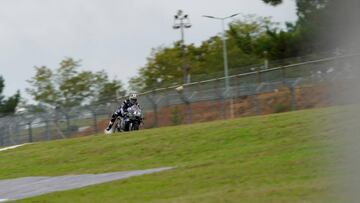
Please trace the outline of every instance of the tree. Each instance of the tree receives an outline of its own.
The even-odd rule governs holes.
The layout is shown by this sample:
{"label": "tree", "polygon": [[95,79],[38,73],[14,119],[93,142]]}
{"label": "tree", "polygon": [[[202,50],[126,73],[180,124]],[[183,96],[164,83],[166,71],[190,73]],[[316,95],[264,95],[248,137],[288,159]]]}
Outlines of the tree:
{"label": "tree", "polygon": [[257,39],[265,35],[266,35],[267,30],[275,28],[278,28],[279,24],[280,23],[273,22],[271,18],[272,17],[267,17],[257,16],[252,14],[250,15],[245,15],[240,19],[238,19],[230,23],[230,30],[228,31],[230,35],[239,38],[239,43],[241,43],[240,40],[244,40],[249,37],[252,39]]}
{"label": "tree", "polygon": [[18,104],[20,100],[20,93],[18,90],[16,94],[6,99],[5,98],[2,94],[3,91],[5,87],[5,83],[3,78],[4,77],[0,76],[0,116],[9,114],[14,113]]}
{"label": "tree", "polygon": [[80,61],[76,61],[71,58],[67,58],[60,62],[60,67],[53,72],[51,69],[45,66],[38,67],[34,67],[36,74],[27,82],[32,86],[26,90],[34,99],[36,101],[55,107],[65,108],[77,106],[87,103],[91,103],[103,101],[106,99],[114,99],[116,96],[116,92],[124,94],[121,82],[116,80],[110,81],[107,75],[104,71],[95,72],[87,71],[80,71],[77,69],[81,66]]}
{"label": "tree", "polygon": [[28,83],[33,87],[31,88],[27,88],[26,90],[33,98],[36,101],[42,102],[48,104],[52,106],[57,106],[61,104],[60,99],[60,93],[56,88],[54,78],[55,80],[55,76],[53,72],[53,71],[45,66],[40,66],[42,67],[34,67],[35,71],[36,71],[35,76],[33,76],[31,80],[28,80]]}
{"label": "tree", "polygon": [[2,76],[0,76],[0,103],[2,103],[2,100],[5,98],[3,97],[5,96],[1,95],[5,86],[4,84],[4,80]]}
{"label": "tree", "polygon": [[261,17],[254,15],[246,15],[242,19],[236,20],[230,24],[230,28],[228,33],[235,42],[236,44],[244,53],[242,57],[249,63],[247,64],[245,62],[241,64],[248,65],[256,64],[260,62],[259,59],[264,59],[264,51],[269,52],[273,45],[272,43],[270,46],[270,41],[272,41],[269,31],[274,30],[279,30],[279,24],[272,21],[270,17]]}
{"label": "tree", "polygon": [[[272,60],[279,60],[307,55],[316,55],[320,52],[331,52],[335,49],[347,44],[358,46],[359,42],[354,44],[354,41],[360,41],[352,36],[360,36],[360,31],[357,20],[360,18],[360,13],[357,11],[350,15],[346,11],[353,11],[349,0],[340,1],[322,0],[296,0],[298,20],[294,23],[286,23],[286,28],[280,28],[278,23],[272,22],[270,18],[266,17],[258,17],[253,15],[243,16],[241,20],[236,20],[230,23],[230,29],[226,31],[228,59],[230,74],[237,73],[241,73],[250,71],[248,66],[251,65],[262,63],[265,58]],[[198,47],[193,44],[185,46],[186,54],[183,58],[182,50],[179,42],[174,43],[171,47],[161,47],[153,50],[145,66],[140,69],[138,76],[131,78],[130,83],[131,90],[144,91],[156,88],[183,83],[183,72],[182,68],[184,64],[190,68],[192,81],[204,80],[205,79],[223,76],[223,50],[222,39],[218,36],[214,36],[202,42]],[[266,3],[275,6],[282,4],[282,0],[262,0]],[[356,8],[360,7],[360,2],[357,2]]]}
{"label": "tree", "polygon": [[144,91],[149,90],[153,88],[157,88],[181,81],[183,76],[182,67],[183,66],[182,59],[182,55],[181,44],[177,42],[173,46],[168,48],[161,47],[152,50],[150,57],[147,58],[147,64],[139,70],[139,76],[130,79],[130,90]]}
{"label": "tree", "polygon": [[94,74],[94,82],[93,93],[92,93],[94,97],[91,103],[102,103],[110,101],[114,101],[118,99],[119,97],[123,97],[127,94],[123,87],[123,83],[119,80],[114,79],[112,80],[111,81],[105,71],[100,71]]}
{"label": "tree", "polygon": [[[214,36],[202,42],[199,46],[190,44],[185,47],[185,57],[183,56],[181,43],[175,42],[171,47],[161,47],[152,50],[151,54],[147,61],[146,65],[139,70],[138,76],[132,78],[129,82],[130,89],[138,91],[148,91],[157,88],[175,85],[183,83],[183,68],[184,64],[190,68],[191,77],[191,81],[198,81],[216,77],[223,77],[224,73],[223,50],[223,43],[220,36]],[[267,31],[271,29],[278,29],[278,24],[273,22],[267,17],[260,17],[253,15],[248,15],[239,20],[233,21],[230,25],[230,29],[226,31],[227,49],[228,62],[230,73],[242,73],[250,71],[248,66],[251,65],[262,63],[264,58],[264,51],[267,51],[269,46],[274,46],[269,42],[273,39],[268,35]]]}
{"label": "tree", "polygon": [[[360,6],[360,1],[346,0],[339,1],[333,0],[296,0],[298,19],[293,29],[297,39],[297,43],[301,46],[298,48],[300,54],[309,54],[317,52],[330,51],[338,48],[349,49],[357,48],[360,44],[357,36],[360,34],[360,30],[358,24],[358,20],[360,16],[358,9]],[[277,5],[283,1],[277,0],[262,0],[266,3]]]}

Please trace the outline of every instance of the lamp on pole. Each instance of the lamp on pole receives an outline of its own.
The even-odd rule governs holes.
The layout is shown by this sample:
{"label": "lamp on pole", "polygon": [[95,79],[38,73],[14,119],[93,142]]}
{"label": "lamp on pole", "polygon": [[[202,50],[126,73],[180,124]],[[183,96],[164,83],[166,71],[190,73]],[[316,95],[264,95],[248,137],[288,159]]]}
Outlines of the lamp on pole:
{"label": "lamp on pole", "polygon": [[187,28],[191,28],[192,25],[191,25],[190,21],[189,16],[182,11],[183,10],[178,10],[177,14],[174,17],[174,22],[173,29],[180,29],[181,33],[181,45],[183,62],[184,80],[184,82],[185,84],[190,83],[190,69],[187,65],[185,61],[185,54],[186,56],[185,49],[185,37],[184,30]]}
{"label": "lamp on pole", "polygon": [[229,91],[229,82],[228,67],[227,50],[225,35],[225,20],[236,16],[240,14],[241,13],[237,13],[226,17],[217,17],[213,16],[203,15],[203,17],[212,19],[219,20],[221,21],[222,29],[222,33],[223,49],[224,67],[225,85],[225,93],[226,95]]}

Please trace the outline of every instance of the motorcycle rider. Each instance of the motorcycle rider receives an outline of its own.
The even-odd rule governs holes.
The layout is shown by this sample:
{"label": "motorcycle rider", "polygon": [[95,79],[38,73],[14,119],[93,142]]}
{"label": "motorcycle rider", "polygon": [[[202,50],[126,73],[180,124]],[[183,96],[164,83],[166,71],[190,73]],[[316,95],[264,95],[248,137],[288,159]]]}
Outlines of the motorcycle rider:
{"label": "motorcycle rider", "polygon": [[[118,107],[118,109],[112,114],[111,119],[109,123],[107,129],[106,127],[105,133],[109,133],[115,121],[118,117],[124,118],[128,112],[128,108],[132,107],[134,105],[138,105],[137,99],[137,95],[133,93],[128,96],[128,98],[124,101],[123,101],[122,105]],[[124,129],[125,131],[129,129]]]}

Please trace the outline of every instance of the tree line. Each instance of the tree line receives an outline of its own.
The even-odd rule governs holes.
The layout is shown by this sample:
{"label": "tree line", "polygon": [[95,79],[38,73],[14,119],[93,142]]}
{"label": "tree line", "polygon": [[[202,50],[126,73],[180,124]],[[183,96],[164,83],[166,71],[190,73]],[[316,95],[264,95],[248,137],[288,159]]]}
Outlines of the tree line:
{"label": "tree line", "polygon": [[120,80],[110,79],[106,72],[102,70],[97,72],[87,71],[83,71],[79,69],[81,66],[81,61],[70,58],[66,58],[60,62],[59,67],[52,69],[46,66],[34,66],[35,74],[27,81],[29,85],[26,91],[37,104],[28,104],[20,95],[19,91],[13,96],[6,99],[1,95],[4,88],[4,80],[0,75],[0,117],[16,112],[16,107],[20,106],[26,108],[26,111],[34,113],[47,111],[49,109],[64,109],[78,106],[103,104],[103,103],[116,101],[117,98],[125,96],[126,92],[124,88],[123,84]]}
{"label": "tree line", "polygon": [[31,86],[25,90],[35,99],[33,100],[55,107],[60,107],[65,108],[83,105],[84,104],[94,104],[115,100],[117,96],[126,94],[121,81],[113,79],[111,81],[105,71],[94,72],[88,71],[79,71],[80,61],[77,61],[72,58],[65,58],[60,64],[58,68],[54,71],[46,66],[34,67],[35,71],[35,75],[28,82]]}
{"label": "tree line", "polygon": [[18,90],[17,93],[12,96],[8,97],[10,98],[5,98],[4,94],[3,96],[2,94],[5,87],[5,81],[3,77],[1,75],[0,78],[0,118],[2,114],[3,115],[7,115],[10,114],[14,112],[20,100],[20,93]]}
{"label": "tree line", "polygon": [[[251,71],[249,65],[262,63],[266,60],[279,60],[283,59],[309,55],[325,52],[332,52],[341,47],[341,37],[344,33],[334,32],[341,22],[346,22],[346,14],[339,12],[339,8],[343,8],[341,1],[321,0],[296,0],[298,21],[291,23],[286,23],[285,27],[275,22],[273,22],[271,18],[252,15],[246,15],[230,23],[226,33],[227,47],[229,66],[230,71],[235,68],[238,73],[247,72]],[[214,77],[214,74],[223,72],[223,52],[221,36],[213,36],[197,46],[193,44],[183,45],[179,41],[170,46],[153,49],[144,66],[140,68],[137,76],[131,78],[129,87],[136,91],[145,91],[166,86],[180,84],[183,82],[183,67],[189,68],[192,76],[192,81],[204,79],[197,76],[209,76]],[[264,2],[275,6],[281,4],[282,0],[263,0]],[[185,58],[183,54],[182,47],[185,51]],[[338,20],[335,24],[334,19]]]}

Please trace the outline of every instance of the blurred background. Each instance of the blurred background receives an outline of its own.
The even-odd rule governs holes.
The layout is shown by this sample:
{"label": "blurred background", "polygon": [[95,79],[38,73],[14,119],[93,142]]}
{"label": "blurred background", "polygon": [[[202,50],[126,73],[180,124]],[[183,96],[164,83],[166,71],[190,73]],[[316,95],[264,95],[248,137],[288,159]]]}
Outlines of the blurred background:
{"label": "blurred background", "polygon": [[111,115],[129,93],[136,93],[145,115],[144,129],[242,117],[263,115],[324,107],[343,106],[327,116],[332,120],[331,129],[327,132],[336,145],[336,153],[328,153],[336,157],[335,168],[342,172],[340,178],[333,180],[340,186],[336,189],[349,203],[359,200],[360,142],[358,134],[360,118],[359,98],[360,32],[360,3],[356,0],[227,0],[219,1],[119,0],[92,1],[78,0],[30,0],[26,1],[2,0],[0,6],[0,147],[23,143],[101,134],[106,126]]}
{"label": "blurred background", "polygon": [[111,114],[129,93],[137,93],[145,115],[144,128],[149,128],[285,112],[313,108],[356,103],[358,95],[359,33],[358,18],[359,3],[355,1],[303,0],[259,0],[250,2],[245,0],[205,1],[167,1],[163,0],[145,1],[116,1],[112,0],[100,1],[44,1],[40,0],[20,1],[5,0],[0,3],[0,42],[1,46],[0,75],[0,146],[12,145],[21,143],[89,135],[101,133],[105,127]]}

